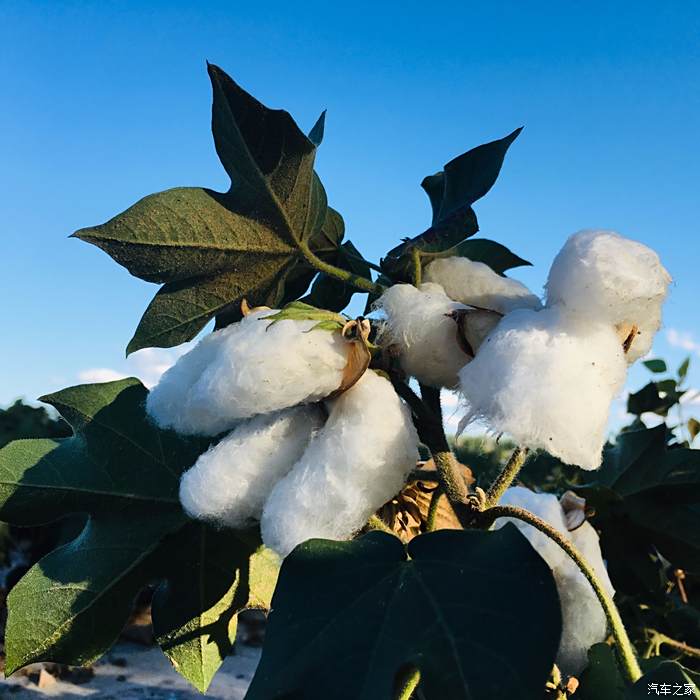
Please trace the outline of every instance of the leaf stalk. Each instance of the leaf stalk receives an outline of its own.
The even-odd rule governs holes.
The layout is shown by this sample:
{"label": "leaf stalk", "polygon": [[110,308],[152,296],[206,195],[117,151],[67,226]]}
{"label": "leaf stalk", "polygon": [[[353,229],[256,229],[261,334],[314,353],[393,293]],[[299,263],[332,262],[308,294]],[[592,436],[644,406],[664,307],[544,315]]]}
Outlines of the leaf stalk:
{"label": "leaf stalk", "polygon": [[633,647],[618,610],[612,598],[605,589],[593,568],[570,541],[555,528],[545,521],[523,508],[515,506],[493,506],[484,511],[481,516],[489,527],[497,518],[506,517],[518,519],[534,527],[558,544],[572,560],[590,583],[604,611],[612,631],[620,661],[624,672],[630,683],[634,683],[641,677],[642,673]]}
{"label": "leaf stalk", "polygon": [[378,294],[382,294],[385,288],[381,285],[361,276],[346,270],[341,269],[324,261],[315,254],[306,243],[300,242],[298,245],[307,262],[320,271],[355,287],[363,291]]}

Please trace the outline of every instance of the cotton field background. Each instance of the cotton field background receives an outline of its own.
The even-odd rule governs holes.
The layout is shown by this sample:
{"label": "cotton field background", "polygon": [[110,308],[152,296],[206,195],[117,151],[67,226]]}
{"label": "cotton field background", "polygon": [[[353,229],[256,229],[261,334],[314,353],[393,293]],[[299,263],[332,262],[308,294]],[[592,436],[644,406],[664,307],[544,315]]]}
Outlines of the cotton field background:
{"label": "cotton field background", "polygon": [[0,695],[114,698],[377,700],[629,700],[656,695],[700,696],[700,329],[697,321],[698,144],[692,132],[697,115],[700,13],[691,5],[632,4],[540,7],[513,3],[444,5],[432,11],[412,3],[334,7],[313,3],[241,7],[227,3],[46,3],[38,1],[0,7],[0,72],[6,109],[0,110],[2,253],[1,291],[7,329],[0,371]]}

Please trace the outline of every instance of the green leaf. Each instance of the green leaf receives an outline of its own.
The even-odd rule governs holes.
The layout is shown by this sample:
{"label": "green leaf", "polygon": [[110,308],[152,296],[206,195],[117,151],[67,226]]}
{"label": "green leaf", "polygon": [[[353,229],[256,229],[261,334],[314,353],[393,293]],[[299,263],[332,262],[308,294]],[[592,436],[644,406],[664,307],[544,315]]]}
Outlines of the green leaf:
{"label": "green leaf", "polygon": [[624,700],[625,688],[625,682],[619,669],[613,648],[609,645],[604,643],[593,644],[588,653],[588,665],[581,675],[579,687],[576,692],[576,700]]}
{"label": "green leaf", "polygon": [[422,185],[428,194],[433,206],[433,223],[443,221],[468,205],[472,204],[487,194],[494,184],[500,172],[507,150],[522,130],[522,126],[505,137],[477,147],[457,157],[445,165],[443,172],[426,179]]}
{"label": "green leaf", "polygon": [[520,266],[531,266],[531,263],[518,256],[501,244],[488,239],[469,239],[449,249],[437,252],[421,252],[422,264],[426,265],[434,259],[450,257],[465,257],[473,261],[482,262],[486,264],[501,275],[508,270]]}
{"label": "green leaf", "polygon": [[[314,282],[306,300],[311,304],[334,311],[342,311],[350,302],[353,295],[357,292],[356,288],[324,273],[320,273]],[[339,248],[337,258],[332,262],[335,266],[366,278],[371,279],[371,271],[369,265],[365,262],[360,253],[351,241],[347,241]]]}
{"label": "green leaf", "polygon": [[261,576],[258,561],[265,561],[257,533],[220,532],[206,526],[189,522],[178,502],[179,477],[209,445],[209,440],[182,437],[157,428],[145,413],[146,390],[135,378],[113,382],[73,387],[42,398],[55,407],[72,427],[75,436],[61,440],[43,439],[14,441],[0,451],[0,521],[26,526],[47,523],[79,512],[88,515],[84,528],[73,540],[46,555],[15,585],[8,598],[9,615],[6,632],[7,672],[12,673],[26,664],[46,660],[76,664],[91,663],[112,645],[127,620],[137,593],[151,581],[164,581],[154,603],[154,625],[165,648],[182,674],[203,690],[233,641],[223,642],[222,624],[226,616],[231,630],[233,616],[244,606],[266,604],[275,575],[270,567]]}
{"label": "green leaf", "polygon": [[[171,578],[161,584],[154,595],[153,604],[154,630],[158,643],[178,671],[201,692],[205,692],[223,660],[232,650],[237,628],[237,612],[252,607],[269,608],[279,566],[278,558],[271,551],[258,547],[254,537],[237,535],[239,541],[238,546],[232,546],[232,533],[213,529],[199,523],[192,523],[169,542],[164,559],[168,562]],[[208,576],[202,578],[201,571],[208,571]]]}
{"label": "green leaf", "polygon": [[[393,697],[396,675],[412,665],[421,669],[421,691],[428,700],[517,697],[522,700],[540,698],[558,646],[561,629],[560,607],[551,571],[512,524],[495,532],[443,530],[414,538],[406,548],[394,536],[375,532],[351,542],[310,541],[298,547],[283,563],[270,614],[262,658],[247,695],[247,700],[289,697],[347,700],[382,700]],[[513,591],[528,590],[527,606]]]}
{"label": "green leaf", "polygon": [[667,365],[663,359],[652,359],[643,362],[643,365],[653,373],[662,373],[667,372]]}
{"label": "green leaf", "polygon": [[666,416],[671,407],[677,404],[684,392],[678,392],[675,380],[671,379],[658,382],[651,382],[646,385],[640,390],[628,396],[627,408],[628,412],[634,415],[640,415],[647,412],[657,413],[657,415]]}
{"label": "green leaf", "polygon": [[428,195],[433,212],[432,226],[414,238],[405,239],[403,243],[391,250],[381,262],[381,267],[389,276],[402,281],[411,281],[410,274],[413,249],[429,252],[439,252],[453,247],[479,230],[477,219],[471,205],[486,194],[496,181],[508,148],[523,129],[519,128],[504,138],[479,146],[457,157],[444,166],[444,170],[425,178],[421,185]]}
{"label": "green leaf", "polygon": [[690,363],[690,357],[687,357],[680,365],[677,371],[679,379],[682,381],[687,375]]}
{"label": "green leaf", "polygon": [[[660,695],[669,695],[678,694],[680,690],[684,697],[700,699],[700,674],[695,673],[672,661],[664,661],[650,671],[645,674],[631,687],[627,689],[624,700],[638,700],[647,699],[651,696]],[[687,688],[689,692],[685,693]]]}
{"label": "green leaf", "polygon": [[[681,447],[667,448],[665,424],[652,429],[625,432],[618,436],[616,444],[605,450],[602,467],[597,473],[595,482],[576,488],[577,493],[585,497],[596,512],[595,524],[600,529],[604,555],[608,559],[614,584],[624,581],[625,570],[620,577],[615,570],[635,568],[641,571],[648,568],[648,557],[657,550],[677,568],[697,569],[700,565],[700,451]],[[624,562],[613,556],[613,552],[625,552]]]}
{"label": "green leaf", "polygon": [[321,145],[324,136],[325,124],[326,110],[323,110],[317,121],[312,128],[308,135],[308,139],[317,147]]}
{"label": "green leaf", "polygon": [[148,196],[104,224],[80,230],[73,235],[101,248],[137,277],[164,285],[147,309],[127,349],[127,353],[146,347],[169,347],[193,338],[214,315],[236,320],[241,300],[246,297],[252,306],[288,301],[289,285],[300,295],[305,291],[316,273],[306,262],[299,245],[307,246],[322,259],[336,255],[340,239],[336,221],[327,226],[329,217],[325,191],[313,168],[316,145],[323,133],[323,115],[307,138],[286,111],[269,109],[256,100],[216,66],[208,66],[213,90],[212,128],[216,150],[232,184],[228,192],[220,193],[204,188],[178,188]]}

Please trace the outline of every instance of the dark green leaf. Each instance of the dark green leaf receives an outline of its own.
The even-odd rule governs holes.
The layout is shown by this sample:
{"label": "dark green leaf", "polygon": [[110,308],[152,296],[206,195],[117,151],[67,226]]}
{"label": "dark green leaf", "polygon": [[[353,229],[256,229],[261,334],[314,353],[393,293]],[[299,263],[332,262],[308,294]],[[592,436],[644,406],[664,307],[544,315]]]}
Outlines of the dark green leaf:
{"label": "dark green leaf", "polygon": [[482,262],[490,266],[495,272],[502,274],[510,269],[521,266],[530,266],[531,263],[518,256],[501,244],[488,239],[469,239],[449,249],[435,253],[421,253],[421,259],[424,266],[435,259],[449,257],[465,257],[473,261]]}
{"label": "dark green leaf", "polygon": [[[208,66],[213,88],[212,127],[217,153],[233,184],[226,194],[202,188],[179,188],[148,196],[103,225],[80,230],[74,235],[101,248],[137,277],[164,285],[145,313],[128,348],[128,353],[149,346],[168,347],[193,338],[213,316],[235,320],[241,300],[246,297],[252,306],[289,300],[289,286],[302,295],[315,274],[305,261],[298,245],[306,245],[322,259],[336,254],[339,242],[336,222],[325,230],[329,215],[324,188],[313,169],[316,144],[300,130],[286,111],[268,109],[245,91],[216,66]],[[323,114],[311,133],[317,141],[323,132]]]}
{"label": "dark green leaf", "polygon": [[410,275],[412,251],[439,252],[453,247],[479,230],[472,204],[487,193],[496,181],[508,148],[522,129],[517,129],[506,137],[477,147],[452,160],[444,166],[444,170],[425,178],[421,185],[428,195],[433,211],[431,227],[414,238],[405,239],[403,243],[391,250],[381,262],[382,269],[391,277],[403,281],[411,281]]}
{"label": "dark green leaf", "polygon": [[[618,436],[616,445],[605,450],[602,468],[596,473],[596,482],[575,488],[596,511],[596,524],[600,530],[604,553],[612,563],[616,554],[625,554],[625,567],[636,567],[641,572],[646,569],[645,579],[650,580],[648,557],[657,550],[676,567],[694,569],[700,567],[700,451],[679,447],[668,449],[665,424],[652,429],[625,432]],[[639,559],[638,565],[631,562],[633,555]],[[613,576],[614,583],[618,586],[618,580]],[[614,544],[619,537],[623,542]]]}
{"label": "dark green leaf", "polygon": [[[45,556],[14,587],[8,599],[9,614],[6,632],[7,670],[9,674],[29,663],[46,660],[68,663],[89,663],[98,657],[113,643],[130,614],[134,598],[150,581],[166,581],[159,597],[178,590],[178,603],[154,608],[154,625],[179,671],[200,688],[204,688],[228,648],[223,642],[222,621],[211,617],[226,606],[230,630],[232,616],[243,607],[263,604],[275,574],[253,575],[259,558],[264,558],[256,533],[218,532],[206,526],[190,524],[178,502],[179,477],[209,444],[209,440],[184,438],[172,432],[159,430],[146,416],[144,407],[147,391],[136,379],[73,387],[45,397],[73,427],[75,436],[61,440],[43,439],[13,441],[0,451],[0,519],[15,525],[43,524],[76,513],[88,514],[87,522],[77,537]],[[197,549],[191,545],[195,534],[206,546]]]}
{"label": "dark green leaf", "polygon": [[[393,697],[396,674],[411,665],[421,669],[421,690],[428,700],[517,697],[521,700],[540,698],[558,646],[561,628],[560,607],[551,571],[514,526],[510,525],[495,532],[469,531],[442,531],[415,538],[406,548],[393,536],[375,532],[351,543],[313,540],[300,546],[285,560],[273,600],[262,658],[246,698],[252,700],[285,697],[303,697],[307,700],[383,700]],[[512,591],[528,590],[527,606]]]}
{"label": "dark green leaf", "polygon": [[676,384],[674,380],[667,380],[667,382],[650,382],[637,392],[633,393],[628,396],[627,408],[628,412],[634,415],[640,415],[647,412],[657,413],[657,415],[666,416],[670,408],[677,403],[681,395],[675,391]]}
{"label": "dark green leaf", "polygon": [[[647,673],[632,686],[628,688],[624,698],[628,700],[648,700],[649,696],[678,694],[678,688],[682,691],[684,697],[700,699],[700,674],[695,673],[672,661],[664,661]],[[690,692],[684,692],[687,687]],[[663,686],[660,692],[656,692]]]}
{"label": "dark green leaf", "polygon": [[588,652],[588,665],[581,675],[580,680],[580,685],[575,694],[577,700],[624,700],[625,683],[618,666],[613,648],[604,642],[592,646]]}
{"label": "dark green leaf", "polygon": [[323,110],[317,121],[312,128],[308,135],[309,140],[317,147],[321,145],[324,136],[325,124],[326,110]]}
{"label": "dark green leaf", "polygon": [[[466,205],[470,205],[487,194],[494,184],[500,172],[507,150],[522,130],[521,126],[506,137],[477,147],[457,157],[445,165],[444,170],[442,193],[439,207],[434,213],[434,220],[443,221]],[[429,189],[436,190],[436,183],[433,179]],[[436,201],[436,197],[428,192],[431,202]]]}
{"label": "dark green leaf", "polygon": [[677,370],[679,379],[682,381],[687,375],[689,367],[690,361],[690,357],[687,357],[681,364]]}
{"label": "dark green leaf", "polygon": [[663,359],[652,359],[643,362],[644,366],[651,371],[655,373],[663,373],[667,371],[667,365]]}

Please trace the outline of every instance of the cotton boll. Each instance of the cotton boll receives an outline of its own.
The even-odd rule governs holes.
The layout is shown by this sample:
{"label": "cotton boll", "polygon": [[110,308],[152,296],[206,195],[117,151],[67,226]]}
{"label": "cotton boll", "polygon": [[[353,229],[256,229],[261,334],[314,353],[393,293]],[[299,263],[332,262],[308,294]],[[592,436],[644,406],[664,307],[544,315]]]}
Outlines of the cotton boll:
{"label": "cotton boll", "polygon": [[180,486],[180,500],[184,510],[192,517],[222,526],[244,528],[260,518],[264,502],[277,481],[287,474],[306,448],[314,431],[322,426],[321,410],[315,406],[300,406],[270,414],[260,415],[243,422],[217,444],[200,456],[194,466],[182,475]]}
{"label": "cotton boll", "polygon": [[626,238],[612,231],[585,230],[571,236],[553,262],[546,285],[548,306],[561,305],[568,314],[612,324],[635,324],[641,331],[631,348],[631,358],[645,355],[661,322],[661,309],[671,278],[655,251],[640,243]]}
{"label": "cotton boll", "polygon": [[[607,621],[601,605],[590,584],[570,557],[553,541],[534,527],[516,519],[498,518],[494,524],[494,528],[500,528],[508,522],[513,522],[550,567],[554,576],[561,604],[563,629],[556,662],[564,675],[577,675],[587,665],[587,652],[591,645],[606,639]],[[519,506],[540,517],[569,539],[593,568],[597,576],[610,595],[614,596],[614,590],[608,576],[600,551],[598,535],[588,521],[572,532],[566,530],[564,513],[556,497],[550,494],[538,494],[521,487],[514,487],[507,490],[501,499],[501,504]]]}
{"label": "cotton boll", "polygon": [[208,336],[167,371],[147,399],[147,411],[160,427],[174,429],[183,434],[215,435],[230,429],[240,420],[302,403],[315,402],[329,395],[340,386],[348,355],[348,344],[339,334],[313,328],[318,321],[283,320],[273,323],[265,318],[276,312],[266,310],[253,313],[242,320]]}
{"label": "cotton boll", "polygon": [[426,267],[424,277],[427,282],[433,282],[441,285],[449,297],[464,304],[494,311],[504,314],[519,308],[538,309],[542,306],[538,297],[519,281],[499,275],[485,263],[472,261],[464,257],[450,257],[435,260]]}
{"label": "cotton boll", "polygon": [[290,473],[277,483],[265,505],[261,522],[263,543],[285,557],[296,545],[310,538],[346,539],[365,524],[370,515],[400,490],[419,456],[417,449],[418,439],[408,409],[401,401],[388,380],[369,370],[353,387],[329,403],[329,416],[324,426],[312,439],[307,449]]}
{"label": "cotton boll", "polygon": [[532,448],[544,449],[564,462],[592,470],[600,466],[607,419],[611,402],[624,384],[626,373],[626,364],[622,347],[613,327],[603,324],[571,321],[558,309],[545,309],[541,311],[517,310],[506,316],[484,342],[473,360],[460,371],[460,387],[469,408],[461,427],[475,420],[484,420],[494,431],[509,433],[517,443]]}
{"label": "cotton boll", "polygon": [[409,284],[398,284],[389,288],[377,302],[376,308],[382,310],[386,316],[386,323],[380,333],[379,342],[383,344],[394,344],[399,347],[401,366],[407,375],[413,376],[421,382],[434,387],[455,387],[458,382],[457,372],[471,358],[461,349],[458,339],[456,322],[447,315],[459,310],[466,310],[465,306],[450,299],[439,285],[425,284],[419,289]]}

